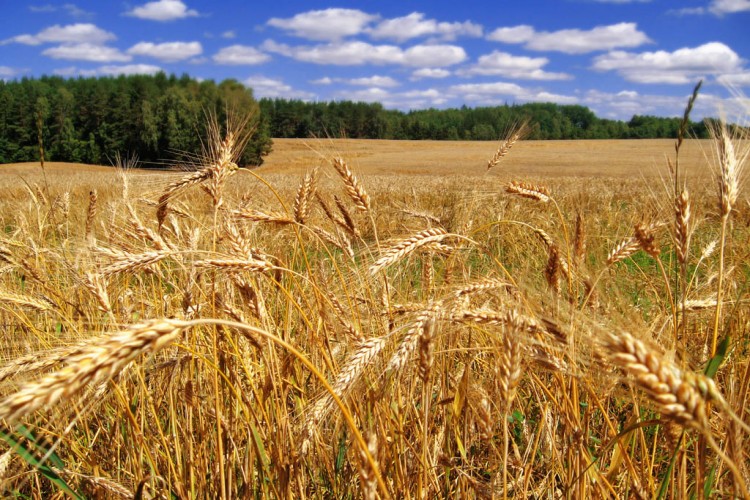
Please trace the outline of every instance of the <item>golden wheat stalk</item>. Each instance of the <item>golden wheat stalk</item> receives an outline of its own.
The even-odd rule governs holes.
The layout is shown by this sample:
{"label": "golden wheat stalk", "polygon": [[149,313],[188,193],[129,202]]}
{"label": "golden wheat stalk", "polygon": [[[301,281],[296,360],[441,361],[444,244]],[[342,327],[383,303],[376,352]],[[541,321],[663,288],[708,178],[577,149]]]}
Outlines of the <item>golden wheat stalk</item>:
{"label": "golden wheat stalk", "polygon": [[370,210],[370,198],[362,186],[357,178],[352,172],[345,161],[340,156],[332,159],[332,164],[344,183],[347,193],[355,205],[358,209],[365,212]]}
{"label": "golden wheat stalk", "polygon": [[511,181],[506,186],[506,191],[509,193],[516,194],[523,197],[546,203],[550,201],[550,192],[546,187],[517,181]]}
{"label": "golden wheat stalk", "polygon": [[66,366],[55,372],[47,375],[36,381],[25,384],[16,392],[0,401],[0,417],[10,423],[15,422],[40,408],[67,400],[90,384],[103,382],[118,374],[126,365],[140,355],[157,351],[175,340],[188,323],[175,320],[155,320],[132,326],[125,330],[99,338],[73,354],[61,360]]}
{"label": "golden wheat stalk", "polygon": [[504,140],[487,164],[487,169],[488,171],[496,166],[500,161],[504,157],[508,154],[510,150],[516,143],[524,138],[529,132],[528,122],[526,120],[516,127],[512,127]]}
{"label": "golden wheat stalk", "polygon": [[635,237],[629,237],[621,242],[611,250],[607,258],[607,265],[612,265],[627,258],[640,249],[640,245],[638,241]]}
{"label": "golden wheat stalk", "polygon": [[85,237],[88,238],[91,234],[93,230],[93,226],[95,218],[97,214],[98,208],[98,194],[96,189],[92,189],[89,194],[89,203],[87,211],[87,215],[85,225]]}
{"label": "golden wheat stalk", "polygon": [[257,222],[262,222],[282,225],[295,224],[295,220],[290,218],[284,214],[273,212],[267,213],[256,210],[233,210],[231,213],[237,218]]}
{"label": "golden wheat stalk", "polygon": [[398,348],[389,361],[387,371],[394,373],[399,373],[404,367],[424,335],[432,336],[432,329],[439,314],[439,304],[433,304],[428,308],[423,310],[409,328],[402,339]]}
{"label": "golden wheat stalk", "polygon": [[675,222],[673,239],[678,260],[681,265],[686,265],[687,261],[692,231],[690,225],[691,214],[689,192],[685,186],[674,202]]}
{"label": "golden wheat stalk", "polygon": [[[361,341],[355,351],[349,358],[341,369],[332,385],[333,393],[339,398],[343,397],[360,378],[366,369],[370,366],[372,361],[383,349],[387,344],[386,338],[382,337],[373,337]],[[317,401],[310,412],[307,428],[310,434],[315,425],[323,419],[333,406],[334,401],[330,393],[327,393]]]}
{"label": "golden wheat stalk", "polygon": [[0,303],[7,303],[15,306],[28,307],[40,311],[47,311],[52,309],[52,304],[49,302],[37,299],[37,298],[25,295],[16,294],[0,291]]}
{"label": "golden wheat stalk", "polygon": [[160,228],[163,224],[169,211],[168,203],[171,197],[175,195],[179,191],[187,188],[193,185],[199,184],[207,180],[214,174],[214,170],[209,167],[207,167],[200,170],[193,172],[170,184],[166,187],[159,198],[157,208],[157,221]]}
{"label": "golden wheat stalk", "polygon": [[230,272],[248,271],[249,272],[263,272],[276,268],[269,262],[264,260],[254,259],[206,259],[192,263],[197,268],[203,268],[220,270]]}
{"label": "golden wheat stalk", "polygon": [[574,242],[573,249],[573,255],[574,263],[580,263],[584,261],[586,250],[586,238],[585,223],[582,215],[578,212],[576,219]]}
{"label": "golden wheat stalk", "polygon": [[315,167],[310,173],[306,173],[298,188],[295,198],[293,207],[293,211],[296,222],[297,222],[303,225],[309,216],[310,210],[310,200],[315,194],[317,182],[318,167]]}
{"label": "golden wheat stalk", "polygon": [[432,228],[420,232],[413,236],[401,241],[384,251],[380,259],[370,266],[369,273],[373,276],[386,267],[394,263],[415,250],[425,245],[432,243],[439,242],[450,236],[443,228]]}
{"label": "golden wheat stalk", "polygon": [[[101,276],[108,276],[119,273],[126,272],[134,272],[145,269],[174,254],[170,249],[166,251],[155,251],[145,252],[138,254],[132,254],[124,252],[119,256],[110,264],[104,267],[100,271]],[[101,248],[97,247],[98,251]]]}
{"label": "golden wheat stalk", "polygon": [[334,195],[334,201],[338,209],[342,216],[343,220],[345,224],[345,229],[355,238],[360,238],[361,236],[356,226],[353,218],[344,204],[338,197],[339,196]]}
{"label": "golden wheat stalk", "polygon": [[642,342],[626,332],[618,332],[605,335],[605,344],[612,362],[622,368],[634,381],[637,386],[647,393],[654,406],[666,417],[673,419],[682,425],[698,429],[705,432],[709,431],[709,426],[706,403],[712,399],[723,401],[713,380],[701,374],[684,372],[649,348]]}
{"label": "golden wheat stalk", "polygon": [[433,215],[426,212],[421,212],[408,209],[401,209],[401,212],[405,214],[413,217],[422,219],[432,223],[436,225],[442,225],[441,220],[437,217]]}

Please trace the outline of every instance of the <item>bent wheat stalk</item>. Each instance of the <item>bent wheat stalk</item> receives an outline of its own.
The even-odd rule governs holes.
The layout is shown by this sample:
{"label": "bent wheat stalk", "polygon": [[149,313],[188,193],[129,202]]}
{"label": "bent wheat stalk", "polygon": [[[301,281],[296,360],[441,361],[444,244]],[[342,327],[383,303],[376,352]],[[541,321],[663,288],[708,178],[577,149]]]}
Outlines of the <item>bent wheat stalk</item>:
{"label": "bent wheat stalk", "polygon": [[403,240],[386,250],[380,258],[369,269],[370,275],[374,275],[386,267],[394,263],[415,250],[427,244],[439,242],[450,236],[443,228],[432,228],[420,232],[413,236]]}

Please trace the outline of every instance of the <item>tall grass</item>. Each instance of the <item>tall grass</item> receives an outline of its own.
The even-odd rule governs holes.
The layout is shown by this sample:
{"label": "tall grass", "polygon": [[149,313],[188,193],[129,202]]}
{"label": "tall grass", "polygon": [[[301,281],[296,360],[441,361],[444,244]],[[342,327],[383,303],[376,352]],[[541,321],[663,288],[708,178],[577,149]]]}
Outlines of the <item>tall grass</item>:
{"label": "tall grass", "polygon": [[236,169],[244,138],[214,124],[206,153],[194,172],[178,176],[123,174],[70,189],[50,184],[48,193],[29,178],[25,186],[7,188],[2,204],[4,232],[0,241],[0,315],[4,329],[0,375],[0,489],[7,495],[46,497],[59,493],[101,497],[262,498],[515,497],[695,497],[748,495],[747,416],[750,358],[748,351],[749,207],[740,187],[748,137],[716,127],[718,193],[679,172],[680,136],[671,162],[675,186],[654,198],[642,181],[506,178],[502,165],[513,158],[510,147],[523,138],[525,126],[509,132],[480,178],[362,177],[340,154],[324,157],[301,179]]}

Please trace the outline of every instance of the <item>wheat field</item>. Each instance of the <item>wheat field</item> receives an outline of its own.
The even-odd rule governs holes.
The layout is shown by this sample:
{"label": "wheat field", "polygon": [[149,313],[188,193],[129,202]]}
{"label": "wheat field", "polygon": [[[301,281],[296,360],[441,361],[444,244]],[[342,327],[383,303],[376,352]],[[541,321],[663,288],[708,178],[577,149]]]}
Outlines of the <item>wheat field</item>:
{"label": "wheat field", "polygon": [[713,140],[525,142],[519,129],[497,143],[324,140],[279,140],[265,165],[255,170],[237,169],[240,138],[216,124],[198,171],[160,172],[50,164],[1,166],[0,313],[4,333],[0,345],[0,492],[22,498],[360,498],[628,498],[747,497],[750,365],[748,353],[750,214],[742,173],[748,143],[741,130],[716,127]]}

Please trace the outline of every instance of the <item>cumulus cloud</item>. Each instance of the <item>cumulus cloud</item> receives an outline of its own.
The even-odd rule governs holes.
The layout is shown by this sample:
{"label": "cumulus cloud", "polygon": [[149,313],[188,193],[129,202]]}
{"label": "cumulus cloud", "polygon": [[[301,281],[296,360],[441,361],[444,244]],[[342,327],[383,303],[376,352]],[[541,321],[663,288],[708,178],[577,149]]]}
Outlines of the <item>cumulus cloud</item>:
{"label": "cumulus cloud", "polygon": [[445,69],[439,68],[422,68],[412,72],[411,79],[416,80],[427,78],[431,78],[438,79],[445,78],[451,75],[451,71]]}
{"label": "cumulus cloud", "polygon": [[154,74],[164,70],[156,65],[140,64],[132,64],[130,65],[114,65],[102,66],[96,70],[98,74],[109,75],[121,75],[144,74]]}
{"label": "cumulus cloud", "polygon": [[236,32],[233,30],[230,30],[223,32],[221,35],[222,38],[228,39],[232,39],[236,38]]}
{"label": "cumulus cloud", "polygon": [[712,0],[708,8],[708,11],[716,15],[722,16],[720,15],[730,14],[747,11],[750,11],[750,0]]}
{"label": "cumulus cloud", "polygon": [[601,71],[614,71],[629,81],[640,83],[686,84],[708,75],[714,75],[731,74],[741,72],[741,66],[744,61],[729,47],[719,42],[713,42],[692,48],[682,48],[673,52],[661,51],[637,53],[622,51],[615,51],[594,58],[592,68]]}
{"label": "cumulus cloud", "polygon": [[18,74],[17,70],[7,66],[0,66],[0,79],[4,79],[11,78],[17,75]]}
{"label": "cumulus cloud", "polygon": [[578,97],[551,93],[543,90],[526,88],[516,84],[507,82],[492,82],[490,83],[462,84],[450,86],[449,91],[467,102],[471,102],[479,104],[497,104],[499,99],[510,97],[516,100],[530,102],[534,101],[551,102],[562,104],[572,104],[578,102]]}
{"label": "cumulus cloud", "polygon": [[482,26],[468,21],[462,22],[439,22],[433,19],[425,19],[424,13],[414,12],[406,16],[384,20],[367,32],[375,39],[386,39],[403,42],[413,38],[425,36],[433,36],[443,40],[454,40],[459,36],[481,37],[483,33]]}
{"label": "cumulus cloud", "polygon": [[116,39],[115,35],[100,28],[93,24],[87,23],[78,23],[70,25],[63,26],[57,25],[46,28],[35,35],[24,34],[13,37],[4,41],[3,44],[13,42],[29,45],[39,45],[45,43],[82,43],[101,44]]}
{"label": "cumulus cloud", "polygon": [[337,92],[334,96],[338,99],[367,102],[378,102],[389,108],[410,109],[418,109],[422,108],[440,106],[444,104],[448,101],[446,94],[435,89],[414,90],[399,92],[394,92],[378,87],[370,87],[370,88],[358,90],[342,90]]}
{"label": "cumulus cloud", "polygon": [[310,81],[310,83],[318,85],[329,85],[333,83],[341,83],[350,85],[387,88],[400,86],[400,83],[391,77],[387,76],[374,75],[369,77],[351,78],[335,78],[325,77]]}
{"label": "cumulus cloud", "polygon": [[359,41],[345,41],[309,46],[292,46],[277,43],[268,39],[262,46],[264,50],[280,54],[301,61],[317,64],[349,66],[369,64],[382,65],[392,64],[413,67],[445,67],[463,62],[467,57],[466,53],[462,47],[451,45],[418,45],[405,49],[392,45],[374,45]]}
{"label": "cumulus cloud", "polygon": [[[634,115],[681,116],[690,94],[678,95],[670,95],[642,93],[632,90],[624,90],[616,92],[609,92],[598,90],[590,90],[581,97],[581,103],[592,109],[598,116],[623,120],[628,120]],[[716,115],[719,109],[740,109],[741,104],[736,97],[724,98],[702,91],[691,113],[691,118],[695,120]]]}
{"label": "cumulus cloud", "polygon": [[729,86],[746,87],[750,86],[750,72],[746,71],[741,73],[730,73],[721,75],[717,79],[720,83]]}
{"label": "cumulus cloud", "polygon": [[290,18],[273,18],[268,21],[268,25],[284,30],[297,37],[313,40],[336,40],[361,33],[368,24],[378,19],[378,16],[372,15],[356,9],[329,8],[322,10],[314,10],[298,14]]}
{"label": "cumulus cloud", "polygon": [[215,63],[231,65],[255,65],[263,63],[270,60],[270,56],[253,47],[241,45],[233,45],[222,49],[212,57]]}
{"label": "cumulus cloud", "polygon": [[479,57],[477,64],[459,73],[465,75],[501,75],[506,78],[517,79],[544,80],[568,80],[574,77],[566,73],[547,72],[542,69],[550,60],[541,56],[536,58],[521,56],[516,56],[500,51],[492,51],[494,52]]}
{"label": "cumulus cloud", "polygon": [[400,85],[399,82],[392,78],[387,76],[373,75],[375,76],[358,78],[348,79],[343,80],[343,82],[348,84],[362,86],[385,87],[396,87]]}
{"label": "cumulus cloud", "polygon": [[130,55],[122,53],[116,48],[88,43],[80,43],[76,44],[67,44],[49,48],[44,50],[41,54],[56,59],[77,60],[97,62],[129,62],[132,58]]}
{"label": "cumulus cloud", "polygon": [[598,26],[590,30],[568,29],[551,32],[541,31],[537,32],[533,27],[526,25],[512,27],[498,28],[487,36],[489,40],[506,43],[523,44],[526,49],[540,51],[555,51],[570,54],[581,54],[596,51],[635,47],[651,42],[650,38],[644,33],[638,30],[636,23],[619,23],[606,26]]}
{"label": "cumulus cloud", "polygon": [[80,76],[115,75],[150,74],[154,74],[164,70],[160,67],[152,65],[142,64],[133,64],[131,65],[107,65],[94,69],[81,69],[74,66],[56,69],[52,72],[56,75],[67,77]]}
{"label": "cumulus cloud", "polygon": [[164,22],[198,16],[199,14],[196,10],[188,8],[186,4],[180,0],[157,0],[140,5],[125,13],[126,15],[142,19]]}
{"label": "cumulus cloud", "polygon": [[202,53],[202,45],[198,42],[169,42],[157,44],[149,42],[140,42],[127,50],[127,54],[138,56],[147,56],[167,62],[173,62],[191,58]]}
{"label": "cumulus cloud", "polygon": [[279,98],[300,99],[304,100],[313,98],[314,94],[305,91],[297,90],[280,80],[259,75],[255,75],[247,78],[244,82],[245,85],[253,89],[255,97]]}

